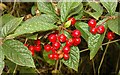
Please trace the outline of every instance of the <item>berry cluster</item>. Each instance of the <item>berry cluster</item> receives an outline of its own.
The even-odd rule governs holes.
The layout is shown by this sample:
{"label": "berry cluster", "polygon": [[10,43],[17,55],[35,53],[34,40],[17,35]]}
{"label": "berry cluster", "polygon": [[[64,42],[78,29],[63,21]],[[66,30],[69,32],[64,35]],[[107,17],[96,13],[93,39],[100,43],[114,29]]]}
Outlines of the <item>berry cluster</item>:
{"label": "berry cluster", "polygon": [[41,48],[40,44],[41,46],[41,41],[38,39],[34,41],[34,44],[36,45],[23,44],[27,47],[29,47],[27,48],[31,51],[32,55],[33,57],[34,55],[35,50],[37,52],[41,51]]}
{"label": "berry cluster", "polygon": [[[57,34],[55,33],[49,34],[48,39],[50,42],[50,44],[46,44],[44,47],[45,51],[47,52],[52,51],[52,53],[48,55],[49,58],[53,60],[57,60],[63,58],[65,59],[63,60],[68,60],[69,58],[70,47],[73,46],[78,46],[76,45],[80,44],[81,40],[80,35],[81,37],[81,32],[79,30],[75,30],[71,32],[73,33],[71,34],[73,38],[68,39],[64,34]],[[61,50],[60,48],[62,43],[66,43],[65,44],[64,48],[63,46]]]}
{"label": "berry cluster", "polygon": [[88,23],[88,24],[90,28],[90,32],[95,35],[96,33],[103,34],[105,30],[105,27],[102,25],[96,26],[96,20],[92,19],[90,19]]}

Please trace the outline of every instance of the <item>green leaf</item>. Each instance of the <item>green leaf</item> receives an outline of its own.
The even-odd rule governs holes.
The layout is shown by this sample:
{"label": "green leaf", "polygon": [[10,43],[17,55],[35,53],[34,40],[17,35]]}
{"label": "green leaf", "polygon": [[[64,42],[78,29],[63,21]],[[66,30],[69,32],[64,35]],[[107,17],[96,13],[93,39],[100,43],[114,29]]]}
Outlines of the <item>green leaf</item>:
{"label": "green leaf", "polygon": [[37,40],[37,38],[38,34],[32,35],[34,34],[31,35],[30,34],[26,35],[27,40],[28,39]]}
{"label": "green leaf", "polygon": [[1,75],[5,64],[4,63],[4,55],[2,51],[2,46],[0,46],[0,75]]}
{"label": "green leaf", "polygon": [[60,11],[61,17],[61,21],[64,22],[65,22],[67,18],[72,10],[80,5],[80,2],[67,2],[67,0],[63,0],[66,2],[62,2],[62,0],[59,2]]}
{"label": "green leaf", "polygon": [[102,4],[107,10],[110,15],[113,15],[115,12],[117,5],[118,1],[116,0],[113,1],[115,2],[111,2],[111,0],[106,0],[108,1],[104,0],[100,0]]}
{"label": "green leaf", "polygon": [[[105,23],[104,22],[105,30],[104,34],[95,34],[97,35],[90,34],[88,40],[88,47],[90,50],[90,60],[94,58],[98,51],[101,46],[105,36],[107,28],[107,24]],[[100,21],[96,24],[99,25],[107,19],[104,19]]]}
{"label": "green leaf", "polygon": [[55,11],[51,2],[44,2],[44,0],[38,0],[37,4],[38,6],[38,10],[39,8],[40,12],[42,12],[46,14],[52,15],[52,16],[56,17]]}
{"label": "green leaf", "polygon": [[120,18],[118,18],[111,20],[107,21],[108,26],[110,30],[119,35],[120,35]]}
{"label": "green leaf", "polygon": [[98,3],[92,2],[90,2],[88,3],[90,7],[94,10],[96,11],[94,12],[85,11],[85,12],[93,17],[98,20],[101,15],[102,15],[103,11],[103,10],[102,6]]}
{"label": "green leaf", "polygon": [[15,18],[6,23],[2,28],[1,33],[3,37],[7,37],[6,36],[14,31],[22,21],[23,20],[23,16],[22,18]]}
{"label": "green leaf", "polygon": [[71,21],[69,21],[71,20],[67,21],[64,25],[65,28],[67,28],[71,25]]}
{"label": "green leaf", "polygon": [[2,26],[11,20],[15,18],[15,17],[9,14],[6,14],[0,17],[0,26]]}
{"label": "green leaf", "polygon": [[31,52],[28,50],[28,48],[23,45],[24,44],[16,40],[8,40],[4,41],[4,42],[2,46],[3,47],[3,51],[6,57],[10,60],[18,65],[31,67],[35,67],[34,62],[32,58]]}
{"label": "green leaf", "polygon": [[26,67],[20,67],[19,70],[20,68],[20,73],[19,71],[20,75],[30,74],[31,75],[38,75],[35,70],[34,68]]}
{"label": "green leaf", "polygon": [[51,52],[46,52],[44,49],[43,54],[43,56],[46,62],[50,64],[51,65],[55,65],[55,60],[52,60],[48,58],[48,55],[53,52],[49,51]]}
{"label": "green leaf", "polygon": [[[66,60],[62,59],[62,62],[67,66],[70,68],[75,69],[73,70],[78,71],[79,60],[80,58],[79,48],[76,46],[72,46],[70,50],[70,55],[69,53],[70,57],[68,60]],[[64,34],[67,35],[67,38],[71,38],[70,34],[68,32],[64,31]],[[66,44],[63,43],[62,45],[64,46]]]}
{"label": "green leaf", "polygon": [[31,14],[34,15],[37,13],[35,12],[37,8],[36,6],[32,6],[31,10]]}
{"label": "green leaf", "polygon": [[88,39],[89,35],[90,35],[89,28],[88,24],[84,22],[76,22],[75,26],[76,28],[76,29],[80,30],[80,31],[82,35],[82,36],[86,41],[87,43]]}
{"label": "green leaf", "polygon": [[78,47],[73,46],[72,48],[71,46],[70,54],[70,58],[68,60],[64,60],[64,58],[62,61],[64,64],[70,68],[75,69],[73,70],[78,71],[79,60],[80,56]]}
{"label": "green leaf", "polygon": [[18,27],[14,33],[15,34],[13,34],[7,37],[13,37],[13,38],[20,35],[24,34],[37,32],[40,31],[46,31],[55,29],[59,26],[57,26],[53,24],[55,20],[53,17],[54,16],[46,15],[45,14],[43,15],[34,17],[30,19],[29,19],[23,23],[22,22],[21,26]]}
{"label": "green leaf", "polygon": [[75,14],[75,19],[78,20],[82,18],[84,14],[83,9],[76,15]]}

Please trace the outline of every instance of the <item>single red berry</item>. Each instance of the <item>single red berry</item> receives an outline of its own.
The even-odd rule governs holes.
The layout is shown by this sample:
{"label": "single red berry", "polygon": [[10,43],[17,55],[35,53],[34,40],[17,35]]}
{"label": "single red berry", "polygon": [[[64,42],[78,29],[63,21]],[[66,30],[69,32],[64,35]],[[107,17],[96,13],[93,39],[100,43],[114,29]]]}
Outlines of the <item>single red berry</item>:
{"label": "single red berry", "polygon": [[64,56],[64,60],[68,60],[69,58],[69,54],[64,53],[63,58]]}
{"label": "single red berry", "polygon": [[53,41],[52,46],[55,50],[58,50],[59,49],[61,44],[59,43],[61,42],[54,42]]}
{"label": "single red berry", "polygon": [[36,45],[40,45],[41,43],[40,39],[35,40],[34,42]]}
{"label": "single red berry", "polygon": [[68,39],[66,42],[66,46],[72,46],[74,42],[75,41],[71,38],[72,39]]}
{"label": "single red berry", "polygon": [[114,39],[115,35],[113,32],[108,32],[107,35],[107,39],[112,40]]}
{"label": "single red berry", "polygon": [[76,19],[73,17],[67,19],[71,21],[71,25],[74,25],[76,23]]}
{"label": "single red berry", "polygon": [[24,46],[28,47],[30,45],[28,44],[24,44]]}
{"label": "single red berry", "polygon": [[70,51],[70,47],[68,46],[64,46],[63,49],[64,54],[65,53],[69,53]]}
{"label": "single red berry", "polygon": [[81,43],[81,38],[73,38],[74,40],[74,44],[72,45],[76,46]]}
{"label": "single red berry", "polygon": [[57,38],[56,34],[50,34],[48,37],[49,41],[52,42],[56,42]]}
{"label": "single red berry", "polygon": [[44,49],[48,52],[51,50],[51,46],[48,44],[44,46]]}
{"label": "single red berry", "polygon": [[96,26],[96,20],[94,19],[90,19],[88,23],[89,26],[93,28],[94,27]]}
{"label": "single red berry", "polygon": [[54,55],[53,54],[49,54],[48,57],[48,58],[53,60],[54,59]]}
{"label": "single red berry", "polygon": [[90,28],[90,32],[95,35],[97,32],[97,28],[95,26],[94,28]]}
{"label": "single red berry", "polygon": [[73,31],[72,34],[73,37],[80,37],[81,36],[81,32],[80,31],[76,29],[76,30]]}
{"label": "single red berry", "polygon": [[34,51],[34,46],[31,45],[27,48],[31,51]]}
{"label": "single red berry", "polygon": [[59,59],[59,55],[56,53],[53,54],[54,60],[58,60]]}
{"label": "single red berry", "polygon": [[99,34],[103,34],[105,31],[105,27],[102,25],[101,25],[97,27],[97,31]]}
{"label": "single red berry", "polygon": [[34,50],[39,52],[41,50],[41,46],[40,45],[36,45],[35,47],[34,45]]}
{"label": "single red berry", "polygon": [[64,34],[60,34],[58,37],[58,40],[61,42],[65,42],[66,40],[66,36]]}

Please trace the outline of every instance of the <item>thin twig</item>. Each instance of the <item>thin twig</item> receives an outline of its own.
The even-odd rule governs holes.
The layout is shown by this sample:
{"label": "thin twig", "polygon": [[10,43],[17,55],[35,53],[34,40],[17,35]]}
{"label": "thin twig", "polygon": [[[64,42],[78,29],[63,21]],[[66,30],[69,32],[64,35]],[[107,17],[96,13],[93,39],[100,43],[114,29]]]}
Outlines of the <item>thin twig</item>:
{"label": "thin twig", "polygon": [[12,14],[14,11],[16,3],[16,0],[14,0],[14,3],[12,11],[10,13]]}
{"label": "thin twig", "polygon": [[55,72],[57,72],[58,64],[59,60],[57,60],[55,66]]}
{"label": "thin twig", "polygon": [[35,70],[36,70],[38,74],[40,74],[39,70],[35,68]]}
{"label": "thin twig", "polygon": [[62,62],[60,61],[59,71],[60,71],[62,66]]}
{"label": "thin twig", "polygon": [[[105,43],[102,44],[102,46],[107,45],[109,42],[109,44],[112,43],[120,41],[120,39],[116,39],[118,40],[115,40]],[[88,49],[81,50],[80,53],[83,52],[90,50],[87,48]]]}
{"label": "thin twig", "polygon": [[96,75],[96,71],[94,61],[94,59],[92,59],[93,67],[94,75]]}
{"label": "thin twig", "polygon": [[[103,54],[100,64],[98,68],[98,75],[100,74],[100,69],[102,65],[103,61],[105,57],[105,55],[109,46],[110,43],[108,43]],[[111,40],[107,41],[110,42],[110,41]]]}
{"label": "thin twig", "polygon": [[16,73],[17,67],[19,65],[16,65],[14,71],[13,70],[13,75]]}

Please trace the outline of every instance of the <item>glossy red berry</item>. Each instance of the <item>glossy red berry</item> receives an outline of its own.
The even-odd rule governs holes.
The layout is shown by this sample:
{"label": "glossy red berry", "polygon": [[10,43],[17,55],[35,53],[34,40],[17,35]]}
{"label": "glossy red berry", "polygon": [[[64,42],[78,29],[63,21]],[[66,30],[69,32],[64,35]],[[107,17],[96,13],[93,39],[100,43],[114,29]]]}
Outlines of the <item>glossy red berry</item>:
{"label": "glossy red berry", "polygon": [[81,38],[73,38],[74,40],[74,44],[72,45],[76,46],[80,44],[81,42]]}
{"label": "glossy red berry", "polygon": [[69,54],[64,53],[63,58],[64,56],[64,60],[68,60],[69,58]]}
{"label": "glossy red berry", "polygon": [[40,39],[35,40],[34,42],[36,45],[40,45],[41,43]]}
{"label": "glossy red berry", "polygon": [[105,32],[105,27],[102,25],[101,25],[97,27],[97,33],[102,34]]}
{"label": "glossy red berry", "polygon": [[60,34],[58,37],[58,40],[61,42],[65,42],[66,40],[66,36],[64,34]]}
{"label": "glossy red berry", "polygon": [[48,58],[53,60],[54,59],[54,55],[53,54],[49,54],[48,57]]}
{"label": "glossy red berry", "polygon": [[94,28],[90,28],[90,32],[95,35],[97,32],[97,28],[95,26]]}
{"label": "glossy red berry", "polygon": [[68,46],[64,46],[63,49],[64,54],[65,53],[69,53],[70,51],[70,47]]}
{"label": "glossy red berry", "polygon": [[48,37],[49,41],[52,42],[56,42],[57,38],[56,34],[50,34]]}
{"label": "glossy red berry", "polygon": [[58,60],[59,59],[59,55],[56,53],[53,54],[54,60]]}
{"label": "glossy red berry", "polygon": [[80,37],[81,36],[81,32],[80,31],[76,29],[77,30],[73,30],[72,35],[74,37]]}
{"label": "glossy red berry", "polygon": [[67,47],[68,46],[72,46],[74,42],[75,41],[71,38],[72,39],[68,39],[66,42]]}
{"label": "glossy red berry", "polygon": [[90,19],[88,23],[89,26],[93,28],[94,27],[96,26],[96,20],[94,19]]}
{"label": "glossy red berry", "polygon": [[73,17],[67,19],[71,21],[71,25],[74,25],[76,22],[75,18]]}
{"label": "glossy red berry", "polygon": [[61,42],[54,42],[53,41],[52,46],[55,50],[58,50],[59,49],[61,44],[59,43]]}
{"label": "glossy red berry", "polygon": [[36,45],[35,47],[34,45],[34,50],[39,52],[41,50],[41,46],[40,45]]}
{"label": "glossy red berry", "polygon": [[27,48],[31,51],[34,51],[34,46],[31,45]]}
{"label": "glossy red berry", "polygon": [[28,47],[30,45],[28,44],[24,44],[24,46]]}
{"label": "glossy red berry", "polygon": [[51,46],[48,44],[44,46],[44,49],[48,52],[51,50]]}
{"label": "glossy red berry", "polygon": [[116,35],[112,32],[108,32],[107,35],[107,39],[109,40],[113,40],[115,36]]}

